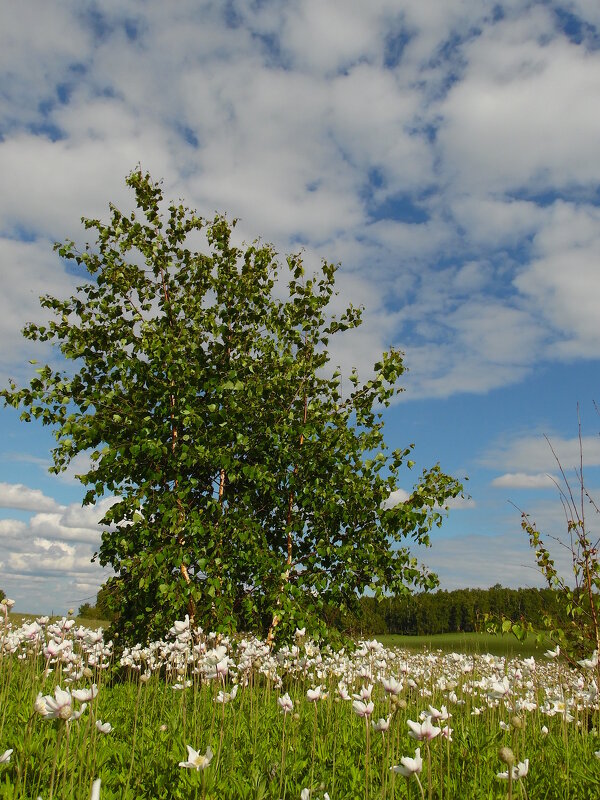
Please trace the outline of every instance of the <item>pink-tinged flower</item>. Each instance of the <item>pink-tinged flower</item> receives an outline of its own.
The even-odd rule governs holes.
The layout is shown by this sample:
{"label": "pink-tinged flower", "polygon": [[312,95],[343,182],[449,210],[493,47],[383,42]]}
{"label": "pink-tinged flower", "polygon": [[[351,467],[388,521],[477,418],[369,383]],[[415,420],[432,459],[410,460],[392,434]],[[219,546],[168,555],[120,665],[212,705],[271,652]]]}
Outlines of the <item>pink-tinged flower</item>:
{"label": "pink-tinged flower", "polygon": [[402,757],[400,760],[400,765],[393,766],[391,769],[396,773],[403,775],[405,777],[409,778],[413,775],[421,774],[423,763],[420,753],[420,748],[417,748],[415,752],[415,758],[407,757]]}
{"label": "pink-tinged flower", "polygon": [[353,694],[353,696],[356,700],[365,701],[370,701],[373,688],[372,683],[367,686],[363,686],[358,694]]}
{"label": "pink-tinged flower", "polygon": [[[512,780],[518,780],[524,777],[528,774],[529,763],[529,759],[525,759],[525,762],[520,762],[515,766],[512,767]],[[508,780],[509,775],[508,770],[507,772],[497,773],[497,778],[503,780]]]}
{"label": "pink-tinged flower", "polygon": [[98,688],[96,684],[93,684],[91,688],[87,689],[76,689],[71,692],[73,698],[81,702],[88,702],[92,700],[97,696],[98,692]]}
{"label": "pink-tinged flower", "polygon": [[278,698],[277,701],[280,707],[281,711],[285,714],[293,710],[293,702],[287,692],[283,696]]}
{"label": "pink-tinged flower", "polygon": [[367,704],[359,700],[356,700],[352,702],[352,707],[355,713],[360,717],[364,718],[369,717],[372,713],[374,709],[374,703],[371,701]]}
{"label": "pink-tinged flower", "polygon": [[351,698],[348,692],[347,686],[341,681],[338,685],[338,693],[341,700],[345,701],[351,699]]}
{"label": "pink-tinged flower", "polygon": [[179,766],[181,767],[199,770],[203,770],[208,767],[213,757],[213,752],[209,744],[206,750],[206,754],[202,755],[190,746],[186,745],[188,752],[188,761],[184,762],[179,762]]}
{"label": "pink-tinged flower", "polygon": [[72,697],[69,690],[64,690],[57,686],[55,687],[54,698],[50,695],[44,696],[41,700],[46,706],[45,718],[50,719],[59,718],[67,721],[70,720],[73,714],[72,705]]}
{"label": "pink-tinged flower", "polygon": [[407,723],[410,729],[409,736],[420,741],[429,741],[433,739],[441,733],[441,729],[432,725],[431,718],[427,717],[422,723],[415,722],[411,720],[407,720]]}
{"label": "pink-tinged flower", "polygon": [[1,755],[0,756],[0,764],[4,763],[8,763],[10,761],[10,757],[13,751],[13,749],[8,749]]}
{"label": "pink-tinged flower", "polygon": [[446,706],[442,705],[440,710],[437,709],[429,704],[428,711],[423,713],[435,722],[440,721],[447,721],[452,715],[448,711]]}
{"label": "pink-tinged flower", "polygon": [[404,687],[402,682],[397,680],[393,676],[388,679],[382,679],[382,685],[386,693],[392,695],[399,695],[402,691]]}
{"label": "pink-tinged flower", "polygon": [[307,690],[307,698],[309,702],[316,702],[323,697],[322,686],[319,685],[313,689],[313,688]]}
{"label": "pink-tinged flower", "polygon": [[441,736],[446,739],[450,742],[452,741],[452,735],[453,729],[446,725],[446,726],[441,729]]}
{"label": "pink-tinged flower", "polygon": [[60,642],[56,642],[53,638],[48,643],[43,650],[45,657],[49,659],[54,658],[61,652],[65,649],[70,649],[71,645],[70,640],[66,639]]}

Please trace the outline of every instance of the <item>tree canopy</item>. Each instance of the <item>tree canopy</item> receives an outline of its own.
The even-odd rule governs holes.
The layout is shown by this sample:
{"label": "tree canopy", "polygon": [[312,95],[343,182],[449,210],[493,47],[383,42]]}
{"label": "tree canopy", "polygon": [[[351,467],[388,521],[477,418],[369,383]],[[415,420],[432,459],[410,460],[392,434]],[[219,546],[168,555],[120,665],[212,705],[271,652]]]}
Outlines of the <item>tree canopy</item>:
{"label": "tree canopy", "polygon": [[[117,499],[105,515],[98,559],[116,572],[109,583],[122,636],[143,638],[160,633],[186,611],[209,629],[255,628],[273,638],[305,625],[317,632],[325,606],[353,607],[362,592],[397,593],[435,585],[435,577],[417,563],[405,539],[428,545],[431,526],[441,522],[444,504],[463,488],[437,466],[424,470],[407,501],[390,507],[389,496],[399,488],[399,470],[408,465],[412,445],[389,451],[384,441],[382,412],[396,394],[404,368],[402,354],[391,348],[374,364],[374,377],[362,384],[356,371],[345,377],[352,390],[343,396],[339,372],[329,369],[328,339],[361,324],[361,309],[350,305],[340,316],[328,315],[337,267],[324,261],[318,274],[306,277],[301,254],[289,255],[281,265],[273,246],[259,242],[239,247],[232,242],[233,223],[220,214],[208,221],[180,204],[164,205],[161,185],[137,169],[126,178],[135,195],[137,210],[127,216],[111,205],[109,222],[83,218],[85,229],[95,232],[95,242],[78,251],[72,240],[55,246],[61,256],[87,270],[88,277],[70,298],[41,297],[40,302],[53,316],[49,324],[29,324],[23,331],[28,340],[53,342],[63,355],[62,367],[40,366],[28,386],[11,385],[0,393],[6,403],[23,409],[22,420],[37,418],[54,429],[53,472],[63,471],[78,453],[90,453],[91,467],[78,477],[86,488],[85,505],[111,494]],[[190,247],[202,237],[204,253]]]}

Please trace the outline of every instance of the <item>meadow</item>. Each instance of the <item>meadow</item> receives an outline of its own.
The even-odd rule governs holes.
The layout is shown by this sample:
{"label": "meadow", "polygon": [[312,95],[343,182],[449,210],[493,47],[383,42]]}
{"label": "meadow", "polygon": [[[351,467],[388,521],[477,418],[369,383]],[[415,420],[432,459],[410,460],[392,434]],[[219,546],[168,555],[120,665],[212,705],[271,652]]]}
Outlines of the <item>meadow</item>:
{"label": "meadow", "polygon": [[255,799],[430,798],[598,798],[600,794],[600,726],[595,658],[573,670],[557,653],[512,656],[452,650],[452,641],[445,648],[409,649],[367,639],[348,651],[319,648],[299,631],[294,644],[274,652],[254,637],[231,639],[190,629],[188,620],[176,622],[165,640],[125,650],[119,658],[101,630],[80,625],[73,619],[19,621],[10,613],[0,625],[0,798],[58,800],[157,798]]}

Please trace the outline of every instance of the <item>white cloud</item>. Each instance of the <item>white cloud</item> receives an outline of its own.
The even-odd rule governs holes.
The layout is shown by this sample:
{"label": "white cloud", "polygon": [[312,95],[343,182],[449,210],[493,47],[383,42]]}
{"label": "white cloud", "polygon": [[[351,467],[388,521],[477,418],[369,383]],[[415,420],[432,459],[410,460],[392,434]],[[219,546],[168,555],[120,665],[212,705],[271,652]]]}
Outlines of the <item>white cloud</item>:
{"label": "white cloud", "polygon": [[547,488],[556,488],[556,478],[546,473],[538,473],[532,474],[519,472],[517,473],[506,473],[497,477],[492,480],[491,485],[495,487],[504,488],[520,488],[524,489]]}
{"label": "white cloud", "polygon": [[[557,463],[552,451],[553,449],[566,473],[579,467],[580,459],[580,443],[578,438],[566,438],[550,434],[549,441],[542,436],[526,435],[511,438],[491,448],[481,459],[482,464],[489,467],[508,470],[512,472],[539,473],[545,472],[554,473],[557,468]],[[584,464],[590,467],[600,466],[600,437],[583,436],[581,442]]]}
{"label": "white cloud", "polygon": [[472,191],[498,192],[526,187],[542,190],[551,186],[595,185],[600,175],[595,156],[600,127],[600,109],[589,99],[600,94],[600,53],[571,43],[558,34],[551,9],[538,4],[529,10],[488,27],[478,36],[465,45],[462,51],[467,63],[463,78],[453,86],[441,107],[444,123],[440,137],[447,169],[457,183]]}
{"label": "white cloud", "polygon": [[600,303],[600,209],[558,202],[553,205],[546,222],[534,238],[534,258],[515,280],[515,285],[529,300],[539,315],[547,320],[549,327],[554,330],[557,341],[553,349],[556,354],[565,358],[578,357],[597,358],[599,341],[598,324],[598,310]]}
{"label": "white cloud", "polygon": [[52,498],[45,495],[38,489],[34,489],[27,487],[22,484],[11,484],[0,481],[0,507],[6,508],[21,509],[36,511],[56,511],[62,507]]}
{"label": "white cloud", "polygon": [[406,502],[411,495],[403,489],[398,489],[392,492],[384,503],[382,503],[382,508],[385,509],[393,508],[398,505]]}
{"label": "white cloud", "polygon": [[[463,588],[487,588],[497,583],[510,587],[541,587],[546,585],[543,578],[536,565],[533,551],[528,546],[527,536],[523,533],[518,530],[498,535],[474,535],[460,536],[435,542],[431,550],[422,555],[428,568],[437,573],[440,579],[441,588],[448,590]],[[569,578],[571,573],[570,560],[562,548],[557,547],[552,549],[552,554],[561,573]]]}

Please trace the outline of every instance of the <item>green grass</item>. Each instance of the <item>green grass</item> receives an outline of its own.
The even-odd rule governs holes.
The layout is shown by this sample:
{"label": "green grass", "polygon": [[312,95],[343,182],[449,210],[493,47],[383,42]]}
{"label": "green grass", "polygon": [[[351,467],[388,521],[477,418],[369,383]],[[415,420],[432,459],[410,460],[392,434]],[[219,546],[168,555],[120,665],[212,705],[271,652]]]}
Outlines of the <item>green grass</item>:
{"label": "green grass", "polygon": [[520,642],[513,636],[501,636],[485,633],[447,633],[443,634],[420,636],[386,635],[376,635],[375,638],[387,647],[396,647],[403,648],[416,652],[426,650],[440,650],[444,652],[474,653],[479,654],[489,653],[495,655],[512,657],[517,656],[523,657],[540,656],[545,648],[536,646],[535,636],[529,636],[524,642]]}

